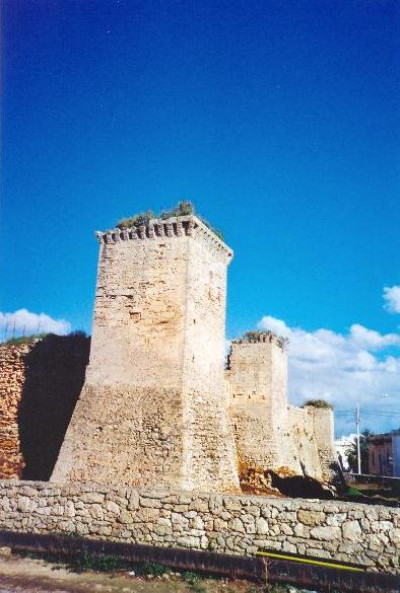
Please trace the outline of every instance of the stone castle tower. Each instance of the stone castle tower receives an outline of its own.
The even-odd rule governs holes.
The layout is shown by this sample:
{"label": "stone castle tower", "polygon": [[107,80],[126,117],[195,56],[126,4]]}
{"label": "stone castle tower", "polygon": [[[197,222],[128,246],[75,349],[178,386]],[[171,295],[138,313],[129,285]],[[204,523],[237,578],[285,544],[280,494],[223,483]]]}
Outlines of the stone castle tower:
{"label": "stone castle tower", "polygon": [[239,488],[234,440],[228,419],[228,395],[224,375],[224,348],[227,268],[233,253],[197,216],[190,215],[164,220],[151,220],[146,227],[98,234],[100,249],[92,344],[85,384],[68,429],[51,479],[58,482],[80,481],[212,491],[231,491]]}
{"label": "stone castle tower", "polygon": [[282,445],[284,436],[287,431],[287,353],[283,343],[275,334],[262,333],[251,338],[233,341],[227,373],[228,382],[230,387],[230,413],[233,424],[239,458],[242,466],[270,468],[282,466],[287,452]]}
{"label": "stone castle tower", "polygon": [[266,468],[291,474],[305,474],[320,480],[330,481],[332,477],[332,464],[335,459],[333,448],[333,413],[331,408],[319,408],[309,405],[302,408],[288,405],[287,394],[287,350],[283,340],[270,332],[249,332],[250,336],[233,342],[227,373],[230,393],[230,416],[232,420],[240,471],[244,471],[248,468]]}

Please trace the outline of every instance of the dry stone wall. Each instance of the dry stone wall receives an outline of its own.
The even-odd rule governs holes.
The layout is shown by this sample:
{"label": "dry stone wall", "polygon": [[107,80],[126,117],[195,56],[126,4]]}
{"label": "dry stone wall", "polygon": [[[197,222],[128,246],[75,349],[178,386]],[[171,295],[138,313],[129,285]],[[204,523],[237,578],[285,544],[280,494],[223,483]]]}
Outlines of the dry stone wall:
{"label": "dry stone wall", "polygon": [[339,502],[278,499],[273,498],[151,490],[137,490],[129,487],[113,489],[96,485],[75,484],[59,485],[54,483],[1,481],[0,486],[0,529],[19,532],[77,534],[85,537],[140,544],[208,550],[223,553],[252,555],[260,548],[361,564],[369,570],[400,575],[400,509]]}

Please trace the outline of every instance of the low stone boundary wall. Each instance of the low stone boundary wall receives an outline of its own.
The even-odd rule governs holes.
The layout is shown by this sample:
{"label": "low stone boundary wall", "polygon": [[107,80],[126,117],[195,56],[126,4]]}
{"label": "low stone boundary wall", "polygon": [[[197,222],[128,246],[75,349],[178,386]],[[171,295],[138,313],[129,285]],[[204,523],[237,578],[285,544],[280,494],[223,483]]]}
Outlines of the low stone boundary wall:
{"label": "low stone boundary wall", "polygon": [[0,529],[28,533],[73,533],[81,536],[112,541],[159,546],[197,549],[229,554],[253,555],[260,548],[360,564],[373,571],[400,575],[400,510],[381,506],[369,506],[344,502],[277,499],[258,496],[205,494],[201,493],[139,490],[128,488],[113,489],[91,484],[81,484],[61,486],[53,483],[36,482],[0,481]]}

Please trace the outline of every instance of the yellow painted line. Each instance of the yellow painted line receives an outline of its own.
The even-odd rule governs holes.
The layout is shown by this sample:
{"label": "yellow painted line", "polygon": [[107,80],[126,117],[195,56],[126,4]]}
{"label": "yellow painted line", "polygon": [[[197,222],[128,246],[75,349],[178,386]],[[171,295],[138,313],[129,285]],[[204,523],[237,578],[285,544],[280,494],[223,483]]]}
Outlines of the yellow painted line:
{"label": "yellow painted line", "polygon": [[287,560],[301,563],[325,567],[332,568],[356,572],[365,572],[365,569],[343,565],[331,562],[321,561],[303,558],[288,556],[281,554],[274,553],[268,552],[256,552],[256,556],[264,556],[272,558]]}

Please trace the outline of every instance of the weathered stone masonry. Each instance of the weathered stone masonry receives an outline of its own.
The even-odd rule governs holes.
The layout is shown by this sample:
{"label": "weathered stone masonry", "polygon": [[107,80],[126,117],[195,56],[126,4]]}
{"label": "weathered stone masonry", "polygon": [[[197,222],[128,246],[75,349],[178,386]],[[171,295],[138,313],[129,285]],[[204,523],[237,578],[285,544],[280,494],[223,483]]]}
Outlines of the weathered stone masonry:
{"label": "weathered stone masonry", "polygon": [[90,339],[80,334],[66,336],[49,335],[42,339],[33,339],[25,343],[0,345],[0,479],[19,478],[42,480],[49,479],[59,452],[69,421],[83,384],[85,368],[87,364]]}
{"label": "weathered stone masonry", "polygon": [[0,346],[0,463],[0,478],[7,478],[20,477],[25,464],[21,448],[21,445],[18,422],[18,410],[22,395],[23,386],[25,379],[25,367],[24,358],[30,349],[30,345],[26,344],[20,346]]}
{"label": "weathered stone masonry", "polygon": [[333,452],[332,414],[289,407],[287,401],[287,353],[276,340],[266,341],[264,335],[252,343],[233,342],[230,370],[224,374],[223,353],[224,349],[227,269],[233,253],[201,220],[192,215],[151,221],[146,226],[98,234],[100,250],[91,354],[85,384],[67,432],[52,478],[56,482],[73,481],[211,491],[238,491],[240,471],[249,466],[307,474],[320,479],[329,479]]}
{"label": "weathered stone masonry", "polygon": [[91,353],[84,387],[73,416],[52,477],[53,481],[96,481],[101,483],[228,491],[237,490],[239,486],[234,441],[228,419],[228,395],[224,378],[224,348],[227,268],[233,252],[195,216],[153,220],[144,228],[100,234],[100,252]]}
{"label": "weathered stone masonry", "polygon": [[364,565],[370,570],[400,575],[400,509],[341,502],[327,502],[185,492],[138,490],[127,487],[114,489],[96,485],[1,481],[0,486],[0,519],[2,529],[20,532],[39,533],[73,533],[92,538],[160,546],[200,549],[232,554],[251,555],[260,548],[313,556]]}
{"label": "weathered stone masonry", "polygon": [[82,384],[88,344],[81,338],[49,336],[26,345],[0,347],[0,477],[20,477],[32,479],[49,479],[59,452],[54,481],[95,481],[106,484],[166,487],[214,491],[238,490],[238,474],[250,466],[307,474],[320,479],[329,479],[332,460],[333,420],[331,411],[289,407],[287,400],[287,351],[275,336],[262,334],[252,341],[234,341],[228,371],[223,370],[227,266],[232,258],[232,251],[194,215],[164,220],[153,220],[145,228],[99,233],[100,251],[92,347],[85,384],[60,453],[60,446]]}
{"label": "weathered stone masonry", "polygon": [[332,475],[331,465],[334,461],[333,442],[333,413],[331,409],[323,409],[307,406],[300,408],[288,405],[287,390],[287,350],[282,340],[271,333],[262,333],[253,339],[233,340],[227,373],[230,395],[230,415],[233,425],[240,467],[244,470],[248,467],[265,468],[299,474],[305,473],[317,479],[329,481]]}

